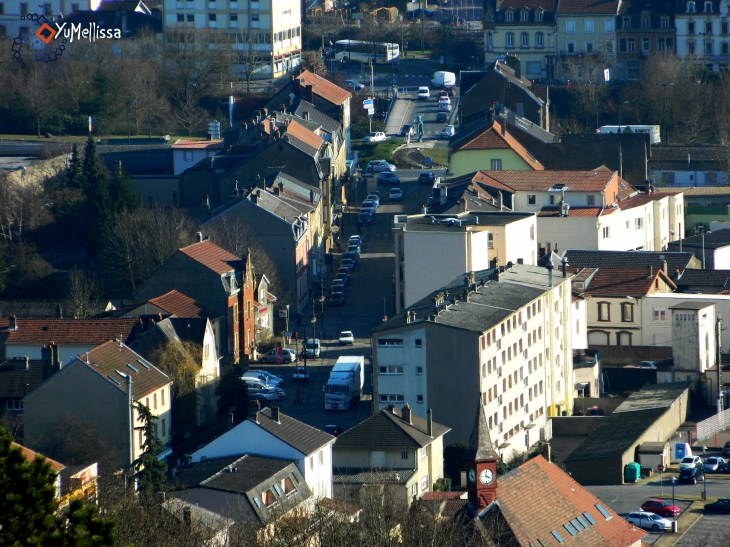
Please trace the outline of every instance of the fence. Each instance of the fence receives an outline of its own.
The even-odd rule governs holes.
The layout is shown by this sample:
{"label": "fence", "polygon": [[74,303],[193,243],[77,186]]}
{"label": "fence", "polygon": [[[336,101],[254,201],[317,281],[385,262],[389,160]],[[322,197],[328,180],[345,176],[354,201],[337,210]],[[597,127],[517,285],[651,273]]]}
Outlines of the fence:
{"label": "fence", "polygon": [[730,409],[726,409],[721,412],[710,417],[696,424],[695,433],[696,440],[699,441],[712,437],[716,433],[723,431],[730,428]]}

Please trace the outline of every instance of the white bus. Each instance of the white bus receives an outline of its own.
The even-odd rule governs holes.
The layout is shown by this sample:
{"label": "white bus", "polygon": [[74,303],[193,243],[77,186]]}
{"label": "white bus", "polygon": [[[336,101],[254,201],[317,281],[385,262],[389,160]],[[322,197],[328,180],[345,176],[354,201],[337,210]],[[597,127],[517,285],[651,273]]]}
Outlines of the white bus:
{"label": "white bus", "polygon": [[335,43],[335,59],[342,62],[353,61],[368,63],[372,60],[374,64],[381,63],[386,63],[399,60],[399,45],[395,43],[376,43],[364,41],[350,40],[340,40]]}

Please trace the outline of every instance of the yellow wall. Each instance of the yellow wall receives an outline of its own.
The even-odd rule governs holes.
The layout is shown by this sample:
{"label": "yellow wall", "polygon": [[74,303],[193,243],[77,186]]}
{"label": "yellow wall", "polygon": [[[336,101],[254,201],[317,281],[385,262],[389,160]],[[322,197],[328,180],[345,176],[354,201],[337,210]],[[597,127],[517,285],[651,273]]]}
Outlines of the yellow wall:
{"label": "yellow wall", "polygon": [[450,155],[449,166],[449,176],[458,176],[470,173],[479,170],[491,170],[491,159],[501,159],[502,163],[501,170],[532,170],[532,167],[520,157],[517,153],[510,149],[494,149],[492,150],[462,150],[455,152]]}

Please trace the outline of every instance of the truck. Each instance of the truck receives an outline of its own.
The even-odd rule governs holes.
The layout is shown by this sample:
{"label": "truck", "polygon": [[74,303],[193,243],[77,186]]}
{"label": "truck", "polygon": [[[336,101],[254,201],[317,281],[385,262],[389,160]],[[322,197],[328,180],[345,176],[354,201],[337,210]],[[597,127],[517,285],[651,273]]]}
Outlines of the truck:
{"label": "truck", "polygon": [[431,81],[431,87],[436,88],[454,87],[456,84],[456,78],[455,73],[452,72],[442,71],[435,72]]}
{"label": "truck", "polygon": [[[650,141],[650,145],[657,145],[661,144],[661,140],[660,125],[633,125],[627,124],[620,126],[621,133],[644,133],[649,134]],[[609,125],[605,126],[601,126],[599,131],[601,134],[616,133],[619,131],[619,126],[613,125]]]}
{"label": "truck", "polygon": [[324,388],[325,394],[325,410],[346,410],[358,404],[361,396],[364,383],[365,356],[340,356],[337,361],[331,372],[327,383]]}

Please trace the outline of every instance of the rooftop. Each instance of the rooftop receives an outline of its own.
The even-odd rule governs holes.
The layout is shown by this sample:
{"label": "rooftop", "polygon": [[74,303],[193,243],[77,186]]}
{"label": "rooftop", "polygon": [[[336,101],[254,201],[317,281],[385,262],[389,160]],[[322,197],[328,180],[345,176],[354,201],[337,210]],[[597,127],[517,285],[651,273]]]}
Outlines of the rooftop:
{"label": "rooftop", "polygon": [[271,417],[271,408],[262,408],[252,420],[264,430],[305,455],[310,455],[327,445],[333,443],[335,439],[331,435],[293,418],[279,411],[279,422],[274,421]]}
{"label": "rooftop", "polygon": [[209,149],[214,150],[223,149],[223,140],[198,140],[178,139],[172,146],[172,150],[183,149],[185,150],[200,149],[204,150]]}
{"label": "rooftop", "polygon": [[485,229],[495,226],[505,226],[518,221],[533,217],[535,213],[466,211],[461,213],[442,214],[396,215],[394,221],[396,227],[402,228],[406,231],[473,231],[481,228]]}
{"label": "rooftop", "polygon": [[661,269],[653,270],[650,275],[647,269],[642,270],[638,269],[598,268],[584,281],[584,293],[594,296],[624,296],[638,297],[645,296],[651,292],[659,278],[673,289],[676,287],[672,280],[666,276]]}
{"label": "rooftop", "polygon": [[[693,236],[685,238],[681,241],[682,245],[689,245],[695,247],[701,247],[703,246],[708,249],[718,249],[730,245],[730,229],[720,229]],[[675,245],[678,245],[678,242],[671,242]]]}
{"label": "rooftop", "polygon": [[346,90],[332,83],[326,79],[316,75],[305,69],[300,75],[296,77],[299,81],[301,86],[311,85],[313,93],[331,103],[336,105],[340,105],[352,96],[347,90]]}
{"label": "rooftop", "polygon": [[[480,171],[484,176],[483,184],[490,184],[490,179],[505,185],[515,191],[535,191],[544,192],[562,190],[569,192],[592,192],[605,190],[612,181],[619,176],[616,172],[605,169],[597,169],[590,171],[516,171],[507,170],[501,171]],[[629,186],[626,182],[620,180],[619,185]]]}
{"label": "rooftop", "polygon": [[620,4],[619,0],[561,0],[558,7],[557,14],[596,14],[617,15]]}
{"label": "rooftop", "polygon": [[210,241],[206,240],[179,249],[178,251],[218,274],[223,274],[234,270],[228,263],[228,261],[238,261],[240,258],[219,247]]}
{"label": "rooftop", "polygon": [[568,249],[563,254],[563,258],[567,259],[570,266],[577,268],[629,268],[646,270],[647,266],[652,266],[656,270],[663,267],[664,259],[667,263],[668,272],[675,272],[678,268],[681,272],[686,269],[692,261],[694,254],[686,252],[646,251],[616,251]]}
{"label": "rooftop", "polygon": [[730,288],[730,270],[712,270],[690,269],[685,269],[675,281],[678,286],[686,287],[691,286],[712,286],[721,289]]}
{"label": "rooftop", "polygon": [[27,369],[25,366],[25,359],[10,359],[0,363],[0,399],[21,399],[27,394],[39,386],[43,381],[43,362],[40,360],[29,360]]}
{"label": "rooftop", "polygon": [[149,300],[149,303],[179,318],[197,318],[201,317],[214,318],[218,316],[217,313],[207,309],[204,306],[193,299],[175,290],[172,290],[167,293]]}
{"label": "rooftop", "polygon": [[[0,317],[7,317],[14,315],[19,318],[62,318],[64,315],[70,318],[74,307],[73,302],[67,299],[14,299],[10,300],[0,300]],[[101,312],[105,306],[106,302],[103,302],[96,311]]]}
{"label": "rooftop", "polygon": [[504,131],[505,122],[496,118],[491,124],[475,123],[475,127],[458,133],[450,139],[449,146],[452,153],[464,150],[511,149],[533,169],[541,170],[545,167],[508,132]]}
{"label": "rooftop", "polygon": [[689,302],[683,302],[676,305],[670,306],[670,309],[685,310],[694,310],[698,311],[714,305],[715,303],[711,301],[691,301]]}
{"label": "rooftop", "polygon": [[46,457],[41,454],[12,441],[12,446],[18,449],[22,452],[25,457],[26,461],[32,462],[38,457],[42,458],[46,462],[51,466],[52,470],[57,473],[64,469],[66,466],[56,461]]}
{"label": "rooftop", "polygon": [[292,119],[286,127],[286,133],[304,142],[316,151],[321,147],[324,141],[321,137],[316,134],[302,124]]}
{"label": "rooftop", "polygon": [[119,338],[128,343],[133,341],[136,318],[107,318],[105,319],[16,319],[16,328],[11,330],[7,327],[0,329],[8,332],[5,344],[46,344],[52,341],[59,345],[74,345],[95,346]]}

